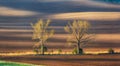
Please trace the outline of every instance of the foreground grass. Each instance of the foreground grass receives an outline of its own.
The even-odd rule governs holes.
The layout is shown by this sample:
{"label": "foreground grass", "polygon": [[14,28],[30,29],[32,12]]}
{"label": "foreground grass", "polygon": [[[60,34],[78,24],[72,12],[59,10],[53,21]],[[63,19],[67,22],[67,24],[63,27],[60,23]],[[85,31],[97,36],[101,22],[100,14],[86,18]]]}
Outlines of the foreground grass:
{"label": "foreground grass", "polygon": [[[0,66],[37,66],[39,65],[36,65],[23,63],[12,62],[0,61]],[[39,66],[42,66],[40,64]]]}

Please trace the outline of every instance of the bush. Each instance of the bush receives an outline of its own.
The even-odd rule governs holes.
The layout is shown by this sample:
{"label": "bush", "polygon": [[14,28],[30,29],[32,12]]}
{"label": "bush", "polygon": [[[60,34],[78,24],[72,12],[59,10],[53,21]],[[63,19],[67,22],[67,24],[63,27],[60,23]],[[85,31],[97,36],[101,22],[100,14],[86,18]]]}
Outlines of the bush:
{"label": "bush", "polygon": [[[77,48],[74,48],[72,52],[73,54],[77,54],[78,52]],[[80,48],[79,51],[80,51],[79,54],[83,54],[83,49]]]}
{"label": "bush", "polygon": [[81,48],[78,50],[80,51],[79,54],[83,54],[83,49]]}
{"label": "bush", "polygon": [[48,50],[46,46],[40,46],[40,51],[43,52],[41,51],[47,52],[47,50]]}
{"label": "bush", "polygon": [[33,51],[37,54],[39,54],[39,49],[35,48],[34,49]]}
{"label": "bush", "polygon": [[42,51],[47,52],[48,50],[46,46],[42,46],[38,47],[35,47],[33,51],[37,53],[35,54],[38,54]]}
{"label": "bush", "polygon": [[108,51],[109,54],[114,54],[114,51],[111,47]]}
{"label": "bush", "polygon": [[44,46],[43,50],[44,48],[44,52],[47,52],[48,50],[46,46]]}
{"label": "bush", "polygon": [[53,48],[51,51],[51,54],[53,54],[54,50],[53,52]]}
{"label": "bush", "polygon": [[61,54],[62,50],[60,49],[58,49],[58,54]]}
{"label": "bush", "polygon": [[74,48],[72,52],[73,54],[77,54],[77,48]]}

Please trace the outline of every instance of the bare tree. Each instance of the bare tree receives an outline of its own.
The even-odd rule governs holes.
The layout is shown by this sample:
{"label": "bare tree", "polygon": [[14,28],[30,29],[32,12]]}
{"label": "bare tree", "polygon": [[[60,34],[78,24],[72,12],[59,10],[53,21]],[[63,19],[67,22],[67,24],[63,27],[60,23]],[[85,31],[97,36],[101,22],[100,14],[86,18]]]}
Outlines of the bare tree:
{"label": "bare tree", "polygon": [[35,49],[38,51],[40,48],[41,54],[44,54],[45,50],[44,49],[45,46],[43,45],[47,42],[47,38],[48,39],[54,34],[54,30],[48,30],[49,24],[50,24],[50,20],[47,20],[45,23],[42,19],[37,22],[38,23],[32,24],[31,22],[31,25],[33,29],[33,37],[31,37],[35,40],[37,40],[37,41],[34,46],[34,50]]}
{"label": "bare tree", "polygon": [[67,23],[69,24],[65,26],[64,29],[64,30],[70,34],[72,34],[68,36],[70,37],[66,40],[70,43],[71,45],[71,43],[76,45],[77,50],[77,54],[82,54],[82,45],[83,45],[90,41],[91,39],[92,41],[92,36],[94,35],[88,34],[88,29],[90,28],[90,24],[86,21],[82,21],[78,20],[79,21],[75,20],[74,20],[72,24],[71,23]]}

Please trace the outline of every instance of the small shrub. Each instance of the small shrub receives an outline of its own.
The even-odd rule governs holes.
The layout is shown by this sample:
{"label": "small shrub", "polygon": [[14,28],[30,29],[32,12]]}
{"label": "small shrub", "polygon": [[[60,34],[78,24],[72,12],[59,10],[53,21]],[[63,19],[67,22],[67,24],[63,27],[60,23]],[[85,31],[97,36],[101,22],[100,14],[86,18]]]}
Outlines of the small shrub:
{"label": "small shrub", "polygon": [[79,54],[83,54],[84,53],[82,48],[80,48],[79,51],[80,51]]}
{"label": "small shrub", "polygon": [[61,54],[62,50],[60,49],[58,49],[58,54]]}
{"label": "small shrub", "polygon": [[44,52],[47,52],[48,50],[46,46],[44,46],[43,50],[44,48]]}
{"label": "small shrub", "polygon": [[48,52],[46,51],[48,50],[46,46],[40,46],[40,50],[42,51],[43,50],[44,52]]}
{"label": "small shrub", "polygon": [[[72,54],[77,54],[78,52],[77,48],[74,48],[72,52]],[[79,54],[83,54],[83,49],[80,48],[79,51],[80,51]]]}
{"label": "small shrub", "polygon": [[114,51],[111,47],[108,51],[109,54],[114,54]]}
{"label": "small shrub", "polygon": [[51,54],[53,54],[53,48],[51,51]]}
{"label": "small shrub", "polygon": [[36,47],[32,50],[38,55],[41,51],[47,52],[48,50],[46,46],[42,46],[38,47]]}
{"label": "small shrub", "polygon": [[74,48],[72,52],[72,54],[77,54],[77,48]]}
{"label": "small shrub", "polygon": [[37,54],[39,54],[39,49],[34,49],[33,51]]}

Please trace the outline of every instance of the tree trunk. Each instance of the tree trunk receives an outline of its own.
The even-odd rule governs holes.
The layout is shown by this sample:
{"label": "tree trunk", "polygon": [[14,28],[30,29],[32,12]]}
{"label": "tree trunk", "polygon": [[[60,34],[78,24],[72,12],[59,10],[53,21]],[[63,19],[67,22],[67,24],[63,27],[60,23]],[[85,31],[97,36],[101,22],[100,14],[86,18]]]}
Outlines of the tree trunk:
{"label": "tree trunk", "polygon": [[80,46],[80,43],[78,43],[77,48],[77,54],[83,54],[83,50]]}
{"label": "tree trunk", "polygon": [[80,43],[78,41],[77,50],[77,54],[80,54]]}
{"label": "tree trunk", "polygon": [[41,54],[44,55],[44,45],[41,45]]}

